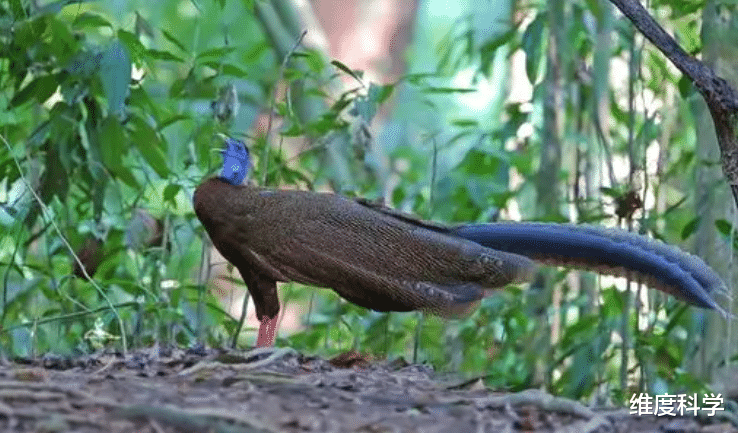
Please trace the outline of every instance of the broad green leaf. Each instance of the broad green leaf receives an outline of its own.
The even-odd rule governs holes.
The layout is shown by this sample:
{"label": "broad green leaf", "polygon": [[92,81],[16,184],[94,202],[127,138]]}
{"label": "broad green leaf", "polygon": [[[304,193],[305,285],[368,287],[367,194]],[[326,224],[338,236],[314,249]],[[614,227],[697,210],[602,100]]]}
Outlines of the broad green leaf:
{"label": "broad green leaf", "polygon": [[133,188],[139,188],[138,183],[131,172],[123,163],[123,159],[127,152],[126,146],[129,142],[126,138],[125,132],[117,119],[109,116],[103,120],[101,127],[100,142],[101,149],[100,149],[102,160],[105,165],[114,175]]}
{"label": "broad green leaf", "polygon": [[21,0],[10,0],[10,5],[12,12],[13,16],[15,20],[19,21],[26,18],[27,16],[23,7]]}
{"label": "broad green leaf", "polygon": [[132,61],[138,64],[142,63],[146,53],[147,49],[140,41],[138,37],[134,34],[130,32],[123,30],[119,30],[117,33],[119,39],[124,45],[127,49]]}
{"label": "broad green leaf", "polygon": [[90,27],[108,27],[113,28],[109,21],[102,16],[94,13],[88,12],[84,12],[78,15],[77,15],[72,24],[75,28]]}
{"label": "broad green leaf", "polygon": [[49,18],[48,21],[51,38],[55,43],[49,45],[57,61],[63,64],[67,63],[72,55],[78,51],[78,43],[67,23],[54,18]]}
{"label": "broad green leaf", "polygon": [[158,131],[160,131],[173,124],[179,121],[186,120],[190,119],[190,117],[186,115],[182,114],[177,114],[179,115],[174,115],[158,123]]}
{"label": "broad green leaf", "polygon": [[134,130],[131,138],[145,159],[158,175],[163,178],[168,178],[169,172],[166,162],[166,159],[162,150],[163,143],[154,129],[139,117],[132,117],[131,122],[134,126]]}
{"label": "broad green leaf", "polygon": [[122,165],[125,143],[125,134],[119,122],[113,118],[108,117],[103,120],[101,127],[100,142],[100,154],[104,165],[109,168],[113,168]]}
{"label": "broad green leaf", "polygon": [[110,113],[120,118],[124,117],[125,105],[125,100],[128,95],[129,86],[131,78],[132,67],[130,58],[126,49],[120,40],[115,40],[108,48],[105,52],[101,61],[100,74],[100,78],[103,85],[103,89],[108,100],[108,109]]}
{"label": "broad green leaf", "polygon": [[696,216],[688,223],[684,227],[681,233],[681,239],[684,240],[690,237],[696,230],[701,220],[700,216]]}
{"label": "broad green leaf", "polygon": [[522,47],[526,55],[526,71],[529,81],[534,84],[538,82],[540,66],[542,59],[544,58],[543,53],[544,26],[546,17],[546,13],[539,13],[537,17],[530,23],[523,34]]}
{"label": "broad green leaf", "polygon": [[45,102],[56,90],[59,84],[59,79],[58,75],[44,75],[33,80],[26,86],[16,93],[11,100],[8,107],[13,108],[21,105],[33,98],[39,103]]}
{"label": "broad green leaf", "polygon": [[181,189],[181,186],[176,184],[170,184],[165,187],[163,192],[163,196],[164,200],[169,202],[176,208],[177,206],[175,198],[178,193]]}
{"label": "broad green leaf", "polygon": [[465,156],[461,163],[459,164],[458,169],[464,173],[471,175],[485,176],[496,173],[503,161],[496,155],[481,151],[477,149],[471,149]]}
{"label": "broad green leaf", "polygon": [[[209,165],[212,163],[211,158],[213,146],[213,138],[215,134],[214,123],[209,122],[204,124],[200,130],[197,133],[195,137],[195,148],[199,164],[200,167],[206,170],[213,167]],[[220,162],[215,163],[219,164]]]}
{"label": "broad green leaf", "polygon": [[725,236],[729,236],[731,234],[732,230],[732,224],[726,220],[724,219],[719,219],[714,222],[715,226],[720,233]]}

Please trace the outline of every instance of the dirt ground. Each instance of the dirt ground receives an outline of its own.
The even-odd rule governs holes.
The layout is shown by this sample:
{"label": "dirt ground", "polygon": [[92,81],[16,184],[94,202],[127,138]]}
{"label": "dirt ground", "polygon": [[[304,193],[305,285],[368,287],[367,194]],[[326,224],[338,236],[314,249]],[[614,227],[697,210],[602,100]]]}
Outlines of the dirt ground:
{"label": "dirt ground", "polygon": [[102,354],[74,359],[47,357],[36,361],[0,362],[0,432],[151,432],[359,432],[368,433],[391,432],[456,433],[475,432],[738,432],[724,416],[706,419],[641,416],[630,415],[628,409],[591,409],[576,402],[532,390],[514,394],[489,392],[478,382],[454,381],[436,374],[426,366],[400,362],[370,363],[356,354],[347,354],[331,361],[303,356],[290,349],[278,348],[236,352],[210,350],[192,351],[152,349],[122,355]]}

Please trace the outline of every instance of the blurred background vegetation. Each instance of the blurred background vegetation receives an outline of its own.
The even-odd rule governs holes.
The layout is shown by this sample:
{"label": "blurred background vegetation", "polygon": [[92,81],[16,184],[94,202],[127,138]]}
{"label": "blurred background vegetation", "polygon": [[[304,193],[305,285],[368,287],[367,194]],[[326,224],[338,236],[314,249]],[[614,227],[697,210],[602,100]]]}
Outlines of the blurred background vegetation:
{"label": "blurred background vegetation", "polygon": [[[731,284],[734,209],[721,173],[713,126],[704,104],[689,83],[604,0],[540,1],[345,0],[308,2],[245,0],[82,1],[4,0],[0,2],[0,250],[0,356],[16,358],[36,357],[48,353],[76,356],[105,347],[128,349],[156,344],[229,346],[239,325],[244,289],[239,276],[214,253],[190,205],[193,189],[221,164],[219,132],[245,139],[254,154],[253,182],[271,186],[334,191],[373,199],[429,219],[451,223],[507,219],[616,225],[676,244],[706,259]],[[375,359],[400,357],[484,380],[498,390],[540,387],[570,397],[623,402],[638,389],[654,393],[714,390],[733,396],[738,390],[734,366],[736,337],[728,321],[623,280],[548,268],[530,286],[501,289],[466,320],[447,321],[418,313],[377,313],[353,306],[330,292],[288,283],[280,287],[284,315],[277,344],[325,357],[355,349]],[[736,35],[735,2],[655,0],[649,9],[689,52],[698,55],[736,86]],[[234,341],[243,348],[255,342],[252,319]]]}

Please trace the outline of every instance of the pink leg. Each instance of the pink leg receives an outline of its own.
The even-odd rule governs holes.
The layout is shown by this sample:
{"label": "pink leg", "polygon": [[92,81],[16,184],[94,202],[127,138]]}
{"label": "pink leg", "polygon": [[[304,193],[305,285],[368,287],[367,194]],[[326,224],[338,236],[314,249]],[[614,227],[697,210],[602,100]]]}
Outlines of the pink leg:
{"label": "pink leg", "polygon": [[278,315],[271,318],[265,316],[262,320],[259,328],[257,341],[256,343],[256,347],[270,347],[274,345],[276,334],[277,323]]}

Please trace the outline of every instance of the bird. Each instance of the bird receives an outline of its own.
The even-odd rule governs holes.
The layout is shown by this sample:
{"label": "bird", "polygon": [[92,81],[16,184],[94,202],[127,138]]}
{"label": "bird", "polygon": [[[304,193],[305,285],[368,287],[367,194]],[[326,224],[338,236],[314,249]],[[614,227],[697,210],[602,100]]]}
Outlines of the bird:
{"label": "bird", "polygon": [[332,289],[351,303],[377,311],[404,311],[421,310],[452,318],[469,314],[489,291],[514,283],[529,281],[535,275],[537,264],[569,266],[614,275],[626,275],[693,305],[723,312],[712,295],[725,288],[722,279],[701,259],[662,242],[619,229],[564,224],[507,222],[451,226],[424,220],[368,200],[348,198],[338,194],[265,188],[243,183],[249,170],[250,156],[243,142],[226,136],[222,170],[219,175],[203,181],[194,192],[192,207],[218,251],[238,269],[254,302],[259,325],[256,346],[272,346],[275,341],[279,303],[276,283],[291,281]]}

